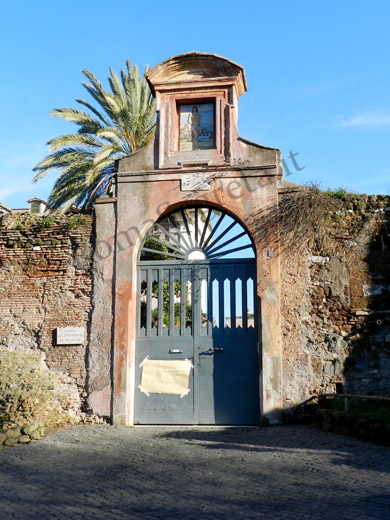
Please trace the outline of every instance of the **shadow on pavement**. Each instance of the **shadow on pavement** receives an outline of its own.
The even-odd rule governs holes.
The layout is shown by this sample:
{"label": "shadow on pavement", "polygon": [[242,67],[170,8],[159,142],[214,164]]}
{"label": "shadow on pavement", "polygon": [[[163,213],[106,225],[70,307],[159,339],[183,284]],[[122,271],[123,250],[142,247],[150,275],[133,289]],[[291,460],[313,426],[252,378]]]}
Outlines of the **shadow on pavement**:
{"label": "shadow on pavement", "polygon": [[[390,473],[390,453],[388,448],[365,441],[336,434],[321,431],[311,426],[273,426],[265,428],[255,427],[243,427],[207,428],[197,427],[185,429],[175,430],[159,434],[164,438],[185,440],[191,443],[197,443],[211,450],[239,450],[258,453],[273,451],[300,450],[300,449],[317,451],[326,450],[334,452],[332,459],[333,464],[351,466],[358,469],[369,469],[386,473]],[[373,467],[368,453],[378,454],[383,453],[384,457],[380,459],[383,463]]]}
{"label": "shadow on pavement", "polygon": [[115,519],[165,519],[194,520],[278,518],[316,519],[385,518],[390,508],[390,498],[386,492],[390,485],[388,476],[390,456],[386,448],[361,441],[298,426],[281,426],[266,428],[231,428],[173,427],[131,428],[107,427],[77,427],[51,434],[41,442],[0,452],[0,519],[39,519],[106,520]]}

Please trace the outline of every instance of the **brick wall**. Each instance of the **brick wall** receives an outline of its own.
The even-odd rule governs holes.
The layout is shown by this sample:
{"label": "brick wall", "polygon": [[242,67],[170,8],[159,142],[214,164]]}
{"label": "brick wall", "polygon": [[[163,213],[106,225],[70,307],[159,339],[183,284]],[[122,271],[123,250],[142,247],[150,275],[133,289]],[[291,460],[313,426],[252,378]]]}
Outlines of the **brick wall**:
{"label": "brick wall", "polygon": [[[92,252],[92,217],[88,215],[58,215],[42,217],[25,214],[12,213],[1,217],[0,225],[0,348],[16,351],[39,351],[44,353],[47,366],[51,370],[68,375],[77,387],[81,397],[85,398],[86,382],[86,366],[92,286],[91,266]],[[65,326],[82,326],[85,330],[85,340],[83,345],[56,346],[55,337],[55,328]]]}

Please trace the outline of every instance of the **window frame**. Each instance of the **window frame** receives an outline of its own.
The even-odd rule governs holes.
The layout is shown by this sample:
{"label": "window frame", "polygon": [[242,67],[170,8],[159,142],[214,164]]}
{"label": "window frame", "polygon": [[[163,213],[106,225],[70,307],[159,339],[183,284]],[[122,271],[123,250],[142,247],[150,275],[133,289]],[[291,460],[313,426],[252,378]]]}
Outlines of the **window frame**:
{"label": "window frame", "polygon": [[[159,169],[183,168],[187,165],[205,165],[216,166],[226,164],[231,159],[228,147],[231,141],[230,134],[231,130],[230,117],[225,116],[230,113],[230,105],[228,105],[228,89],[206,89],[202,92],[187,91],[189,92],[162,93],[159,102]],[[214,103],[214,147],[209,149],[188,150],[186,151],[180,150],[180,106],[204,103]]]}

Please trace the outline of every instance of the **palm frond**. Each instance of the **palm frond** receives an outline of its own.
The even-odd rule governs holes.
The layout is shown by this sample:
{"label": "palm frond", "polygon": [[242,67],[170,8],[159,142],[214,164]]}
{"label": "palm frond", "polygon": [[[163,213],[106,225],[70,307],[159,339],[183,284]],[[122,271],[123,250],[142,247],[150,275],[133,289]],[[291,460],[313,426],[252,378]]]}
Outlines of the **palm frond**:
{"label": "palm frond", "polygon": [[108,119],[96,109],[89,103],[82,99],[76,99],[76,102],[86,107],[87,108],[99,118],[103,124],[104,125],[108,125],[109,123]]}
{"label": "palm frond", "polygon": [[110,90],[106,90],[93,73],[86,69],[82,71],[88,81],[81,83],[92,98],[95,105],[81,98],[75,101],[86,110],[75,108],[59,108],[51,111],[51,115],[61,118],[79,126],[76,132],[54,138],[48,142],[51,153],[36,165],[33,170],[36,174],[33,179],[34,183],[54,169],[60,172],[51,192],[48,203],[51,209],[61,208],[64,212],[74,203],[86,208],[91,206],[96,198],[110,189],[116,159],[130,154],[148,144],[154,135],[156,125],[155,120],[156,103],[145,77],[150,68],[145,66],[144,75],[140,78],[137,66],[131,66],[131,61],[126,60],[126,69],[122,69],[119,77],[111,68],[108,80]]}
{"label": "palm frond", "polygon": [[[101,141],[95,137],[91,135],[86,135],[77,133],[75,134],[69,134],[55,138],[47,143],[50,147],[50,150],[53,152],[60,149],[64,147],[73,146],[80,146],[93,147],[97,148],[101,147]],[[101,131],[99,130],[97,134]]]}

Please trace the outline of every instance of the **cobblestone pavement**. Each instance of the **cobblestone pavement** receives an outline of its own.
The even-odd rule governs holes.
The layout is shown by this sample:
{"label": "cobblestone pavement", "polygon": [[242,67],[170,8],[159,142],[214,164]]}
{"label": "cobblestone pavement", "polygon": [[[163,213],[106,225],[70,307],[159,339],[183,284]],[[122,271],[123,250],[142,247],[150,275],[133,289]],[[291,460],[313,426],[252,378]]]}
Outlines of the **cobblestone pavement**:
{"label": "cobblestone pavement", "polygon": [[185,520],[238,519],[390,519],[390,452],[388,448],[302,426],[279,426],[267,428],[147,427],[130,428],[100,425],[68,428],[48,435],[42,442],[0,450],[0,520],[17,519],[84,519],[88,520],[133,519],[181,519]]}

